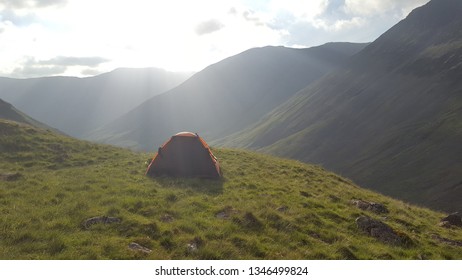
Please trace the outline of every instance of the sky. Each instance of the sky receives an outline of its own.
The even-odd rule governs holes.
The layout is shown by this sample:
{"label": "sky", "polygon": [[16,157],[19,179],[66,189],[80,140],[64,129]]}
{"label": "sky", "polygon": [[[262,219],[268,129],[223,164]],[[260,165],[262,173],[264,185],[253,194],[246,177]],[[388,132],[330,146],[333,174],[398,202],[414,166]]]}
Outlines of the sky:
{"label": "sky", "polygon": [[371,42],[392,26],[407,16],[411,10],[428,2],[430,0],[193,0],[4,0],[0,0],[0,77],[24,78],[50,76],[92,76],[122,67],[155,67],[173,71],[199,71],[211,64],[251,48],[271,45],[301,48],[314,46],[329,42]]}

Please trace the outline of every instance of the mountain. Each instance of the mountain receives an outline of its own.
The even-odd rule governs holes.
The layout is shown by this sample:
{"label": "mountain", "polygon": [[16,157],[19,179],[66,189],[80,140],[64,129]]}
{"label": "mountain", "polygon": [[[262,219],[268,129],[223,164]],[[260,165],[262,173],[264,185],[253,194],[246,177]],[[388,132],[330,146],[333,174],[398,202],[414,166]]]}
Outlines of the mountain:
{"label": "mountain", "polygon": [[124,68],[93,77],[84,78],[66,77],[53,77],[25,79],[0,78],[0,97],[13,104],[22,111],[40,121],[48,124],[70,135],[82,138],[84,133],[113,120],[153,96],[173,88],[188,78],[192,74],[184,73],[174,73],[155,68],[133,69]]}
{"label": "mountain", "polygon": [[456,0],[434,0],[410,13],[407,18],[397,24],[360,52],[351,58],[344,66],[309,86],[266,116],[258,123],[222,141],[224,145],[250,148],[319,164],[350,178],[362,186],[405,200],[448,211],[461,211],[462,201],[462,79],[462,1]]}
{"label": "mountain", "polygon": [[[414,206],[360,188],[344,178],[313,165],[239,150],[215,149],[214,154],[218,157],[225,176],[222,181],[162,177],[154,179],[144,176],[148,155],[110,146],[82,141],[13,121],[0,120],[0,254],[2,259],[291,259],[462,259],[462,230],[454,225],[448,228],[437,225],[445,214]],[[375,238],[362,226],[372,218]],[[359,199],[377,203],[373,206]]]}
{"label": "mountain", "polygon": [[44,124],[40,122],[39,122],[23,113],[10,104],[0,99],[0,119],[9,120],[22,123],[28,124],[35,127],[51,130],[60,133],[59,131]]}
{"label": "mountain", "polygon": [[367,44],[337,43],[330,43],[322,46],[305,49],[296,49],[281,47],[268,47],[251,49],[210,66],[201,71],[179,86],[161,95],[156,96],[145,102],[130,112],[111,123],[89,134],[88,139],[145,150],[161,145],[168,137],[180,131],[194,131],[209,140],[219,138],[240,130],[254,122],[298,91],[344,62],[350,56],[362,49]]}

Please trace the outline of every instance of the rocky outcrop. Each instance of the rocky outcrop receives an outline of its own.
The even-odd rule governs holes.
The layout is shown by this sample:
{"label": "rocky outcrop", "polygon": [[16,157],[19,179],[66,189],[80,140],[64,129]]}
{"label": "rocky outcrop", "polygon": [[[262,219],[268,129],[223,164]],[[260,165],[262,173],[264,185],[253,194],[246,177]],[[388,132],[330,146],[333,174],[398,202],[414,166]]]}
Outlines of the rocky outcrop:
{"label": "rocky outcrop", "polygon": [[373,212],[377,214],[384,214],[389,213],[389,210],[383,204],[372,202],[365,201],[360,199],[357,200],[353,199],[355,200],[351,200],[351,203],[356,206],[360,209],[362,210],[369,211]]}
{"label": "rocky outcrop", "polygon": [[439,225],[443,227],[452,227],[450,226],[462,227],[462,217],[459,213],[455,212],[457,213],[453,213],[442,219],[441,220]]}
{"label": "rocky outcrop", "polygon": [[462,241],[447,239],[449,238],[440,237],[439,235],[433,234],[431,237],[435,240],[440,241],[438,242],[444,243],[451,246],[455,246],[462,247]]}
{"label": "rocky outcrop", "polygon": [[388,225],[378,220],[376,220],[366,216],[361,216],[356,219],[356,223],[359,229],[371,236],[379,240],[384,243],[392,245],[403,246],[408,246],[412,244],[412,240],[408,236],[403,233],[398,232],[393,229]]}

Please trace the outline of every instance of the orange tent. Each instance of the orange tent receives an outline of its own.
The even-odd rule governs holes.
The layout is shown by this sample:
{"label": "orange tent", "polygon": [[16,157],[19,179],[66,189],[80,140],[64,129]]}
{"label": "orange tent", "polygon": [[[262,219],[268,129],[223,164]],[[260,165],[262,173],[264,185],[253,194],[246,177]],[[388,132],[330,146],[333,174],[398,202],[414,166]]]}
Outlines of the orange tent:
{"label": "orange tent", "polygon": [[221,178],[221,172],[219,164],[216,157],[214,156],[206,142],[200,137],[197,134],[189,132],[180,132],[173,136],[159,148],[148,167],[145,175],[154,176],[160,176],[164,175],[176,177],[188,177],[211,178]]}

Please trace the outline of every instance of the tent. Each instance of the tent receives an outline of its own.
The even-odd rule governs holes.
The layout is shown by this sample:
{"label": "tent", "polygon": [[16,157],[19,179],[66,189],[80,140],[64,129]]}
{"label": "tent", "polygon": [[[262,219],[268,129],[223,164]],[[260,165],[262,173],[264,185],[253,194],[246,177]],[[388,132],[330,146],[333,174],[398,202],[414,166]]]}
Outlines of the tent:
{"label": "tent", "polygon": [[195,133],[187,132],[180,132],[173,136],[160,147],[147,168],[146,175],[153,176],[161,176],[163,175],[177,177],[188,177],[211,178],[217,179],[221,177],[221,171],[217,159],[213,154],[205,141]]}

